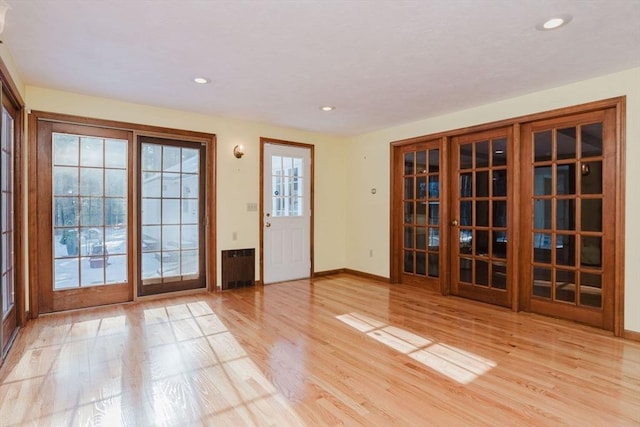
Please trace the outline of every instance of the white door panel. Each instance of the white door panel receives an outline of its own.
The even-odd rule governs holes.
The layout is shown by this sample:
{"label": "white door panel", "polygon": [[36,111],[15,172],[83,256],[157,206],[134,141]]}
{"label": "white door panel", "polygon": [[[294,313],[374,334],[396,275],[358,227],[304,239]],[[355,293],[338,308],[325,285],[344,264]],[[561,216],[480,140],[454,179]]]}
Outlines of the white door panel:
{"label": "white door panel", "polygon": [[264,269],[263,276],[265,284],[310,277],[310,196],[311,168],[310,149],[276,144],[264,144],[264,210],[263,214],[264,234]]}

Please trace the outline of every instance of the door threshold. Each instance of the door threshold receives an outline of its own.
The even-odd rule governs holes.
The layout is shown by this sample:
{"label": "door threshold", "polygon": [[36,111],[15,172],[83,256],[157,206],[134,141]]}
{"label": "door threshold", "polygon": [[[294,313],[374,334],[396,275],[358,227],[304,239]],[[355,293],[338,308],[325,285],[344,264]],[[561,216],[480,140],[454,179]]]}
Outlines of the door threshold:
{"label": "door threshold", "polygon": [[151,295],[147,295],[134,297],[133,302],[140,302],[172,297],[185,296],[203,293],[211,293],[206,287],[202,288],[186,290],[170,292],[163,293]]}

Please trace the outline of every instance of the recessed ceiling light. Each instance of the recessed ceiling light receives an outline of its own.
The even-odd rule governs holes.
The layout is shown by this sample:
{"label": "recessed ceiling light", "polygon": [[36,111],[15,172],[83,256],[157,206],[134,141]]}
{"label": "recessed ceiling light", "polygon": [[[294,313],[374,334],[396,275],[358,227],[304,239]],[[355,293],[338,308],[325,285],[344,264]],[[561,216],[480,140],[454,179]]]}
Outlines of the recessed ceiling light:
{"label": "recessed ceiling light", "polygon": [[537,30],[544,31],[553,30],[561,27],[569,23],[572,19],[570,15],[560,15],[562,16],[557,16],[549,19],[542,23],[536,26]]}
{"label": "recessed ceiling light", "polygon": [[334,106],[330,106],[326,105],[328,106],[321,106],[320,108],[321,110],[327,112],[332,111],[336,108]]}
{"label": "recessed ceiling light", "polygon": [[210,79],[209,79],[202,77],[197,77],[193,79],[194,82],[200,84],[206,84],[210,82]]}
{"label": "recessed ceiling light", "polygon": [[565,23],[564,19],[560,18],[551,18],[543,24],[543,28],[548,30],[557,28],[561,26]]}

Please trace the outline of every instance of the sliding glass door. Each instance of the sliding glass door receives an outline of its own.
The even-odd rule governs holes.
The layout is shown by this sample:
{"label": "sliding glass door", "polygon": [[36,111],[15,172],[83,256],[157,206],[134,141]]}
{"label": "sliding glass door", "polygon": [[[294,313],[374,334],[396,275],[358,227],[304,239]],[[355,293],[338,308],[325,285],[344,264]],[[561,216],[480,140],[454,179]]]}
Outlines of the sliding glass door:
{"label": "sliding glass door", "polygon": [[[47,255],[46,261],[40,264],[39,307],[41,313],[128,301],[133,300],[133,291],[137,282],[138,296],[205,287],[205,209],[204,196],[205,146],[201,143],[141,136],[134,143],[133,132],[45,121],[40,121],[38,131],[42,140],[38,173],[39,199],[50,207],[51,216],[41,215],[38,249]],[[133,160],[136,146],[138,162],[134,173]],[[137,199],[137,211],[134,215],[133,198]]]}
{"label": "sliding glass door", "polygon": [[205,288],[204,199],[205,155],[203,146],[199,143],[140,136],[139,141],[140,198],[139,257],[140,272],[139,295],[146,295],[181,290]]}

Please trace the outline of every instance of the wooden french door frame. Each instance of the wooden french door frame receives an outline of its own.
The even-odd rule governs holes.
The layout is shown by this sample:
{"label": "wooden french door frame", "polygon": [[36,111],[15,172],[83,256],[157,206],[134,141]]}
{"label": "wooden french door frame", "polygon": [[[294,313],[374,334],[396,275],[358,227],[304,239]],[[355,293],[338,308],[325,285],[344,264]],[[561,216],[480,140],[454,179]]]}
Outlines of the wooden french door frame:
{"label": "wooden french door frame", "polygon": [[[519,149],[521,142],[521,127],[524,123],[555,118],[580,113],[586,113],[611,108],[615,109],[615,168],[616,172],[614,197],[615,207],[614,246],[613,332],[615,336],[625,336],[624,323],[625,251],[625,157],[626,113],[626,96],[613,98],[516,117],[471,127],[451,130],[429,135],[391,142],[390,153],[390,239],[390,275],[391,283],[401,283],[402,258],[401,235],[397,225],[402,219],[402,211],[397,208],[402,189],[394,182],[399,170],[396,165],[398,155],[402,146],[438,138],[442,139],[442,152],[447,153],[453,137],[475,132],[480,132],[507,126],[513,126],[514,148]],[[512,310],[517,311],[525,309],[525,301],[522,294],[524,287],[519,285],[526,279],[526,269],[520,267],[525,261],[518,246],[521,234],[528,231],[522,229],[522,220],[514,231],[514,251],[519,253],[515,260],[518,269],[512,297]],[[451,286],[449,273],[450,265],[449,257],[440,257],[447,262],[441,269],[444,273],[441,277],[440,290],[443,295],[448,294]],[[520,186],[521,153],[512,160],[515,172],[512,181],[514,185]],[[449,241],[445,238],[449,233],[441,232],[443,254],[448,250]],[[520,208],[519,203],[514,203],[514,214],[518,218],[527,213]],[[448,162],[443,162],[441,166],[443,176],[448,176],[447,166]],[[449,202],[442,201],[444,211],[449,212]],[[449,192],[444,186],[441,191]]]}
{"label": "wooden french door frame", "polygon": [[260,137],[260,180],[259,213],[260,218],[259,223],[260,232],[259,237],[259,267],[260,271],[259,275],[260,279],[259,283],[264,285],[264,243],[265,213],[264,186],[264,156],[265,144],[281,145],[306,149],[310,150],[310,192],[309,197],[310,201],[309,250],[310,264],[309,277],[313,277],[314,271],[314,188],[315,187],[314,180],[315,175],[314,172],[315,163],[314,156],[314,145],[296,142]]}

